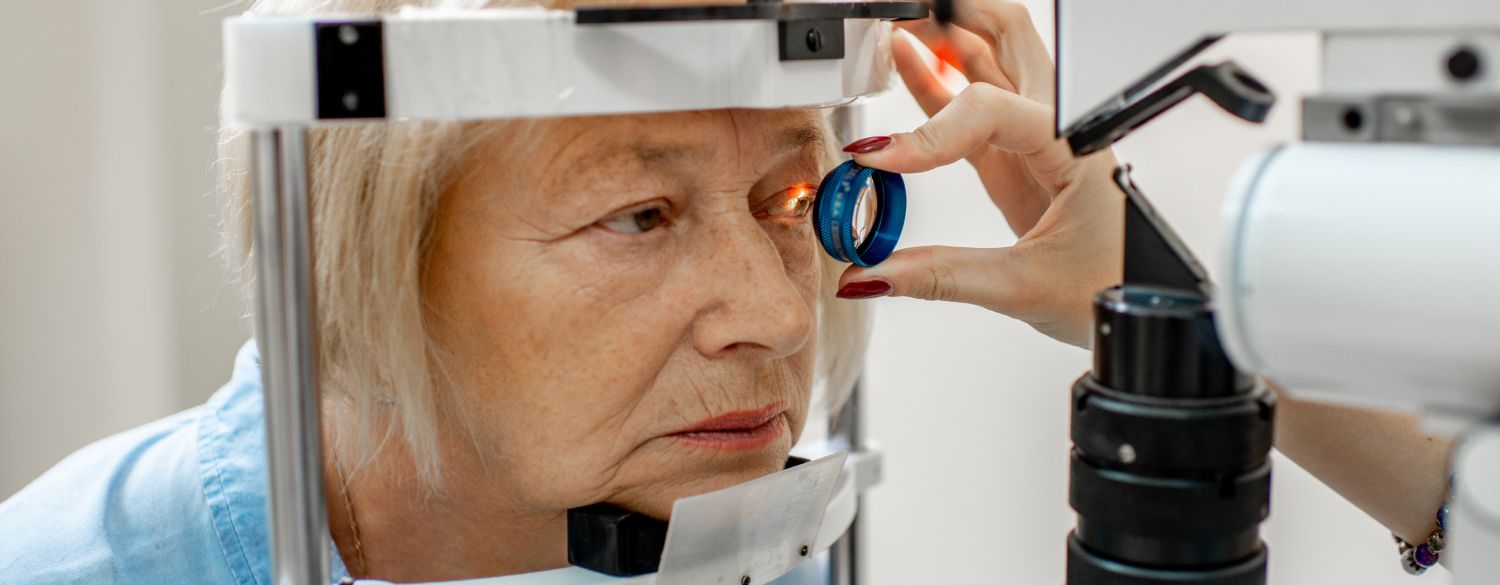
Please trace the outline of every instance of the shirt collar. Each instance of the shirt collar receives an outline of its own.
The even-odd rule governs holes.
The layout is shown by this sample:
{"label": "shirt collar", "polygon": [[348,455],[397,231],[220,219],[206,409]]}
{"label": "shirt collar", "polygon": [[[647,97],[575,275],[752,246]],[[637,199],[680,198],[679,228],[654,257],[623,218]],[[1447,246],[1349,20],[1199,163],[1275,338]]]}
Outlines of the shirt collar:
{"label": "shirt collar", "polygon": [[[258,352],[253,339],[243,346],[236,357],[232,377],[209,401],[199,420],[198,450],[200,473],[211,519],[233,576],[239,585],[266,585],[272,584],[268,535],[267,474],[262,382]],[[331,584],[348,577],[348,571],[329,537]]]}

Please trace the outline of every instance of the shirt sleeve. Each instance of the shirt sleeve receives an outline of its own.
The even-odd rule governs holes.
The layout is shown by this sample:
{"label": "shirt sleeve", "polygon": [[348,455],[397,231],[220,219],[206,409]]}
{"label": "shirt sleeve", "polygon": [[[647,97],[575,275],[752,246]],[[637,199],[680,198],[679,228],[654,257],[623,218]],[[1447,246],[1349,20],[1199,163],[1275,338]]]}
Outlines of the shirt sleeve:
{"label": "shirt sleeve", "polygon": [[119,584],[197,583],[235,585],[212,525],[201,482],[195,445],[203,406],[100,441],[74,453],[0,505],[0,584],[44,585],[70,583]]}

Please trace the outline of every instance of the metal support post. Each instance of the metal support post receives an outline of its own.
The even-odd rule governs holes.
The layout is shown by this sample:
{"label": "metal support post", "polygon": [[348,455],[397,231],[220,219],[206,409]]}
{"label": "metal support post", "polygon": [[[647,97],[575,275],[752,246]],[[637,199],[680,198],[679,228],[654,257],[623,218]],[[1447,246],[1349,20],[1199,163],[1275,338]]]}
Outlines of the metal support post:
{"label": "metal support post", "polygon": [[264,391],[264,412],[269,483],[268,498],[273,585],[318,585],[330,583],[329,535],[323,489],[313,259],[306,153],[306,129],[300,126],[253,130],[252,185],[254,196],[254,251],[256,266],[257,338]]}
{"label": "metal support post", "polygon": [[[830,585],[859,585],[862,572],[861,540],[859,536],[862,521],[860,511],[864,510],[865,499],[859,495],[856,499],[856,515],[844,536],[829,549]],[[863,384],[857,381],[850,395],[829,431],[829,443],[842,446],[852,454],[858,452],[862,447],[863,439],[861,399]],[[852,103],[837,108],[833,111],[830,123],[839,143],[846,144],[863,136],[863,104]]]}
{"label": "metal support post", "polygon": [[[856,514],[845,535],[829,549],[830,585],[859,585],[864,569],[861,565],[862,560],[860,530],[862,523],[862,513],[865,509],[865,498],[861,495],[856,497]],[[862,384],[857,382],[848,400],[838,416],[830,433],[830,443],[843,445],[851,454],[858,452],[862,447],[863,436],[861,406]]]}

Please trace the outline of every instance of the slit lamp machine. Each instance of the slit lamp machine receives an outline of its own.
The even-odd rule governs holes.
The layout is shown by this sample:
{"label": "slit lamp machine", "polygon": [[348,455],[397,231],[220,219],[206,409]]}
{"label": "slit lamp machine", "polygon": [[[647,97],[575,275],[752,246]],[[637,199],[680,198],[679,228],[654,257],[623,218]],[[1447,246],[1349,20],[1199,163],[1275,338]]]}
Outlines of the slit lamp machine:
{"label": "slit lamp machine", "polygon": [[[1095,299],[1093,369],[1074,383],[1070,494],[1078,523],[1067,539],[1069,584],[1265,584],[1269,555],[1258,530],[1268,513],[1275,400],[1263,376],[1299,397],[1375,404],[1420,412],[1431,426],[1463,434],[1456,457],[1449,563],[1460,585],[1490,583],[1499,572],[1500,508],[1500,168],[1500,4],[1489,0],[1056,0],[1057,134],[1080,156],[1099,150],[1199,94],[1239,119],[1261,122],[1278,101],[1271,90],[1236,63],[1198,64],[1193,58],[1227,34],[1309,30],[1322,34],[1322,93],[1302,98],[1302,140],[1268,150],[1246,161],[1230,185],[1222,274],[1213,282],[1122,167],[1115,180],[1126,196],[1124,282]],[[273,573],[276,585],[328,584],[330,571],[320,445],[306,131],[328,124],[620,114],[740,107],[830,106],[841,139],[860,136],[857,98],[884,90],[891,80],[888,21],[929,17],[929,6],[915,2],[770,3],[734,5],[406,11],[387,15],[239,16],[225,21],[226,122],[252,132],[258,335],[264,367]],[[677,502],[670,523],[602,503],[569,512],[569,568],[471,582],[499,585],[688,584],[861,583],[858,500],[880,477],[881,452],[861,435],[858,389],[826,441],[772,476]],[[829,255],[863,265],[878,263],[894,249],[904,219],[906,190],[899,176],[845,163],[824,179],[814,204],[819,238]],[[936,19],[951,19],[953,1],[933,4]]]}

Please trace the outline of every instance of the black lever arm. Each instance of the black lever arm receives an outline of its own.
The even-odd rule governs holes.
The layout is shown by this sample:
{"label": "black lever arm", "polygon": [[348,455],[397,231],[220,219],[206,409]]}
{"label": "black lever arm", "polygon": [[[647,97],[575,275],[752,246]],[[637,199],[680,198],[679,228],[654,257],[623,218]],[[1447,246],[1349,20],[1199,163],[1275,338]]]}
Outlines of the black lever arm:
{"label": "black lever arm", "polygon": [[1266,86],[1231,61],[1214,65],[1200,66],[1141,98],[1133,100],[1124,107],[1107,111],[1068,133],[1068,142],[1075,156],[1084,156],[1110,146],[1140,126],[1196,94],[1201,93],[1230,114],[1253,123],[1263,122],[1275,101],[1275,96]]}

